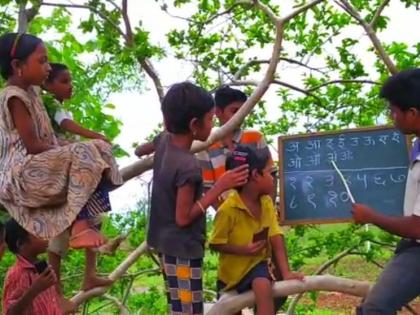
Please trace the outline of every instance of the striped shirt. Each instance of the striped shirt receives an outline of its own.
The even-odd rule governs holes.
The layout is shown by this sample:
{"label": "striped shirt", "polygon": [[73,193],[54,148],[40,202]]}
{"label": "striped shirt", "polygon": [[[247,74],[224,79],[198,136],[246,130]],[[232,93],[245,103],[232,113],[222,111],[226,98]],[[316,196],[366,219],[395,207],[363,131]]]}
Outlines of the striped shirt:
{"label": "striped shirt", "polygon": [[[20,298],[26,293],[33,283],[39,276],[34,265],[21,256],[17,256],[17,261],[8,271],[5,279],[3,293],[3,314],[8,314],[12,306],[19,301]],[[52,286],[45,290],[35,297],[30,305],[28,305],[25,311],[22,315],[63,315],[58,303],[58,297],[54,286]]]}
{"label": "striped shirt", "polygon": [[[215,183],[226,171],[225,166],[226,160],[229,150],[220,140],[212,145],[205,151],[199,152],[197,155],[203,174],[204,187],[207,189],[211,188]],[[233,136],[233,141],[234,147],[239,144],[244,145],[256,150],[269,150],[263,135],[260,132],[252,130],[237,130]]]}

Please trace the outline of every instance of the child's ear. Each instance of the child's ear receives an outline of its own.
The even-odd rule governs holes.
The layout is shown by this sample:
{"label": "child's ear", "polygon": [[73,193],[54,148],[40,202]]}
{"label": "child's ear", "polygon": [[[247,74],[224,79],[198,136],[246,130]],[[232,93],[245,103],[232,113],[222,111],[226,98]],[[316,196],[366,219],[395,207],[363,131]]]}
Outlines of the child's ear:
{"label": "child's ear", "polygon": [[258,180],[261,176],[261,175],[257,169],[253,169],[255,170],[252,170],[250,175],[250,179],[253,179]]}
{"label": "child's ear", "polygon": [[200,123],[199,119],[195,117],[196,118],[191,119],[190,123],[189,124],[189,128],[192,133],[195,134],[199,128],[199,123]]}

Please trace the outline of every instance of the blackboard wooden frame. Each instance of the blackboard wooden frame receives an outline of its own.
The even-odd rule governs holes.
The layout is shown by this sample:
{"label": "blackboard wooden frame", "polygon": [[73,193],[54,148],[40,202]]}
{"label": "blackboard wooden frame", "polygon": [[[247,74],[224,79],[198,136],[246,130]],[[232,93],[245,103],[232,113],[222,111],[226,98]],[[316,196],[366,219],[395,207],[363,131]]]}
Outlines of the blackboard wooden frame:
{"label": "blackboard wooden frame", "polygon": [[[331,131],[311,133],[292,135],[282,136],[278,137],[279,179],[279,191],[278,191],[280,199],[279,207],[280,215],[280,225],[289,225],[289,226],[305,224],[315,224],[338,223],[345,223],[354,222],[354,220],[350,218],[346,219],[315,219],[293,220],[286,220],[285,215],[286,210],[285,203],[285,183],[283,174],[284,172],[284,165],[283,152],[285,140],[295,139],[312,138],[310,137],[324,136],[342,134],[347,134],[356,132],[397,129],[392,125],[383,125],[381,126],[365,127]],[[412,136],[405,136],[409,155],[410,155],[410,149],[412,146],[411,142],[413,138]]]}

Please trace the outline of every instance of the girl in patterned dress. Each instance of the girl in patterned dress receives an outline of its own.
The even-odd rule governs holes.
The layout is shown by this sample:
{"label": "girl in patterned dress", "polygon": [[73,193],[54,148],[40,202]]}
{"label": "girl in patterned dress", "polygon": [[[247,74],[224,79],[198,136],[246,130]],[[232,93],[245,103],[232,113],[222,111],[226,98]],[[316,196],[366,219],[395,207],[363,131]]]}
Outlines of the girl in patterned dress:
{"label": "girl in patterned dress", "polygon": [[69,230],[72,248],[95,248],[104,244],[104,238],[91,222],[101,213],[110,210],[108,195],[109,190],[122,184],[123,180],[119,172],[109,144],[101,140],[92,140],[88,142],[77,142],[63,146],[59,146],[46,111],[34,88],[43,84],[48,76],[50,69],[45,46],[40,38],[27,34],[10,33],[0,37],[0,73],[6,81],[6,87],[0,94],[0,202],[14,219],[32,235],[45,239],[53,239],[52,243],[62,244]]}

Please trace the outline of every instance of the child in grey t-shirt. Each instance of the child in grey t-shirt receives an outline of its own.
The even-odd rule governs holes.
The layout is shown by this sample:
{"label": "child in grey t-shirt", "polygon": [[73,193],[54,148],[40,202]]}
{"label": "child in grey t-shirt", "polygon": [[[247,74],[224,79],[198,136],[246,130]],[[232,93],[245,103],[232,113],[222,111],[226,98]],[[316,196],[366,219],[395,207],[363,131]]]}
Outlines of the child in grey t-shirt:
{"label": "child in grey t-shirt", "polygon": [[202,273],[202,263],[204,254],[206,210],[218,197],[223,192],[246,182],[248,175],[247,165],[228,172],[203,196],[201,169],[198,161],[190,151],[193,140],[203,141],[207,139],[212,128],[214,105],[212,96],[205,90],[188,82],[184,82],[173,85],[164,97],[162,108],[166,131],[157,136],[153,142],[141,146],[135,151],[138,156],[155,152],[153,170],[154,174],[150,220],[147,241],[159,254],[163,269],[164,278],[166,282],[171,313],[203,314]]}

